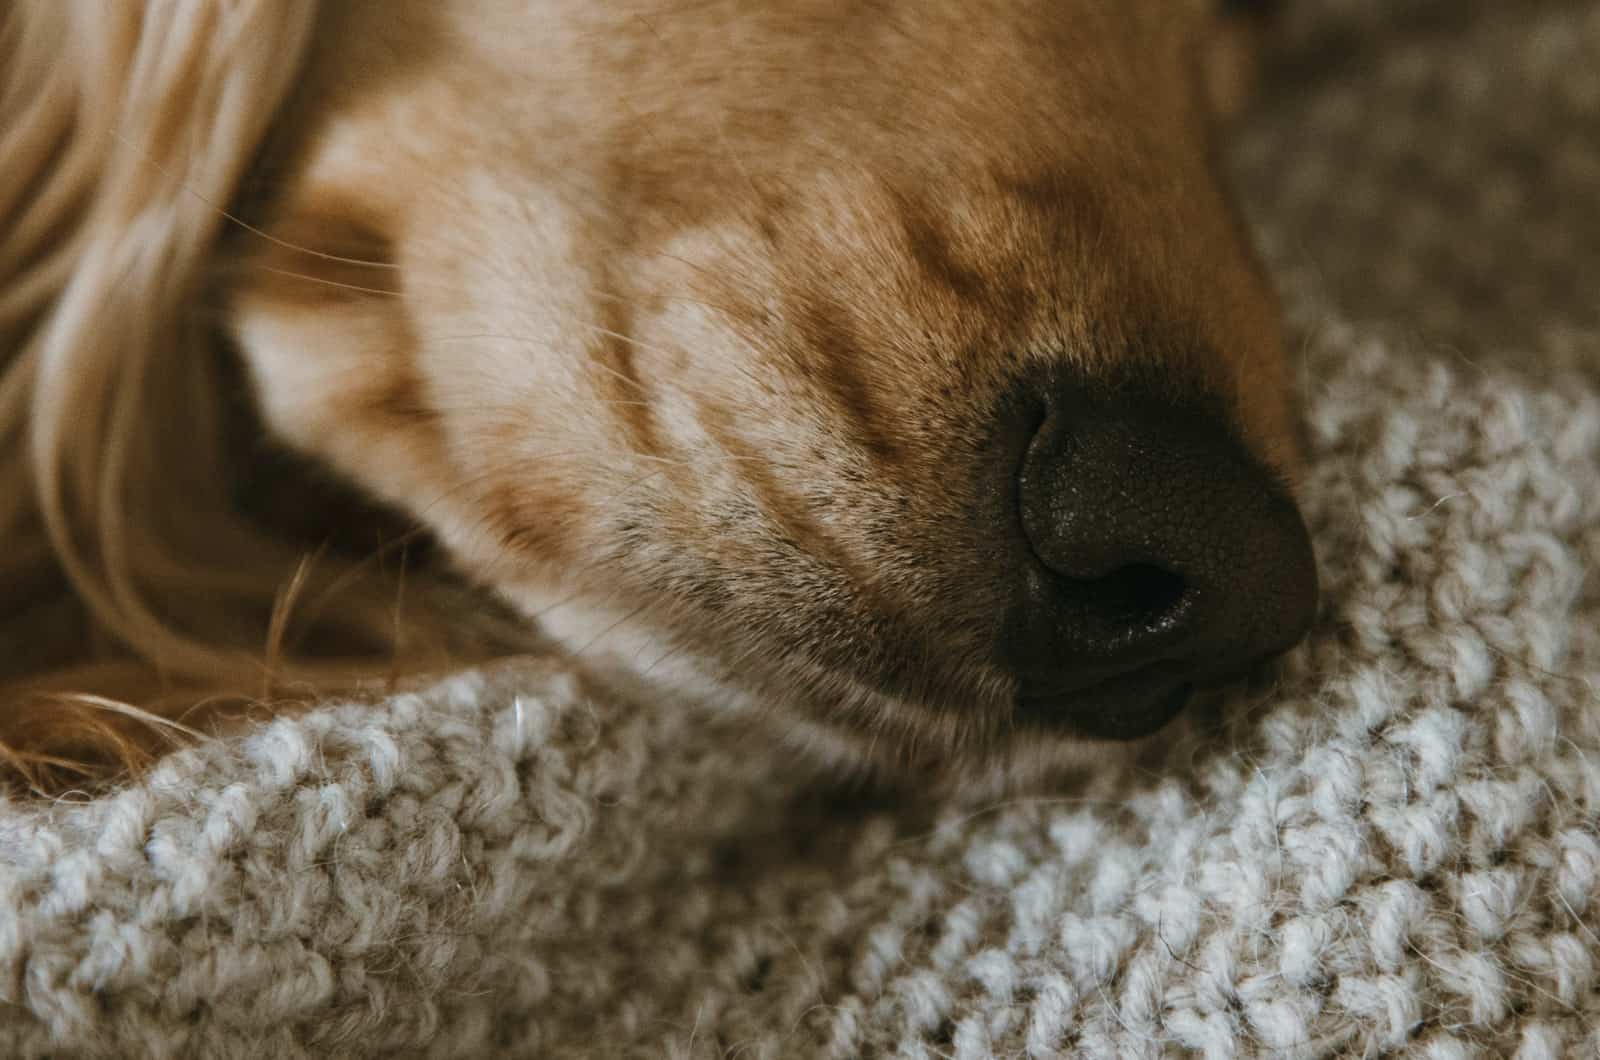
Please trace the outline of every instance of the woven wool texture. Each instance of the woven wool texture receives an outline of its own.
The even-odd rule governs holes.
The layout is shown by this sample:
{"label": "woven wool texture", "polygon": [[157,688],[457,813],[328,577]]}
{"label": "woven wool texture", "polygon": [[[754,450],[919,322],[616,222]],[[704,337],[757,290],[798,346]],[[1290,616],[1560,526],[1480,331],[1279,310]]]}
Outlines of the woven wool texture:
{"label": "woven wool texture", "polygon": [[1059,793],[990,805],[878,804],[828,797],[763,742],[686,711],[609,695],[570,660],[528,661],[455,678],[377,709],[334,708],[171,758],[138,785],[91,803],[9,804],[0,809],[0,1054],[9,1055],[863,1057],[1377,1056],[1545,1058],[1600,1055],[1600,702],[1600,591],[1590,577],[1600,534],[1600,9],[1587,2],[1300,0],[1262,111],[1246,123],[1233,155],[1239,182],[1287,305],[1313,458],[1303,494],[1324,570],[1325,608],[1313,639],[1213,720],[1188,719],[1150,761],[1064,784]]}

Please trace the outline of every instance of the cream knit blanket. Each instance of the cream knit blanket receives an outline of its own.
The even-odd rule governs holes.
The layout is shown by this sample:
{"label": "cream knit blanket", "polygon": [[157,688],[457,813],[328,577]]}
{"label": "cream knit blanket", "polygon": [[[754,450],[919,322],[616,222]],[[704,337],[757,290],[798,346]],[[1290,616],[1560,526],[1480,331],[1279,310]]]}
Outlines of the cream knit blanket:
{"label": "cream knit blanket", "polygon": [[1290,51],[1234,159],[1288,306],[1311,426],[1308,512],[1324,567],[1326,609],[1313,641],[1217,721],[1180,724],[1165,756],[1064,787],[1059,796],[974,806],[852,804],[781,768],[782,756],[703,717],[609,694],[568,660],[533,661],[457,678],[379,709],[332,709],[172,758],[141,784],[96,802],[0,806],[0,1055],[67,1056],[1135,1057],[1181,1055],[1551,1057],[1600,1055],[1600,702],[1600,591],[1587,575],[1600,544],[1600,10],[1582,0],[1297,0]]}

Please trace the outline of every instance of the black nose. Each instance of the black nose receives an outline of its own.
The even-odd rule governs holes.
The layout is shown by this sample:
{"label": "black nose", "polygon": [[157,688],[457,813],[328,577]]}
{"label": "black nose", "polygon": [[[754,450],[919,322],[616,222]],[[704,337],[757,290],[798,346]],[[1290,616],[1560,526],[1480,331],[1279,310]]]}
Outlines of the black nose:
{"label": "black nose", "polygon": [[1026,554],[1022,586],[1005,635],[1005,660],[1018,678],[1018,715],[1061,726],[1095,737],[1131,739],[1156,730],[1181,709],[1194,686],[1226,680],[1299,642],[1313,619],[1317,594],[1315,561],[1306,528],[1285,486],[1237,441],[1223,414],[1130,387],[1098,392],[1057,384],[1048,389],[1041,423],[1028,444],[1018,474],[1017,507]]}

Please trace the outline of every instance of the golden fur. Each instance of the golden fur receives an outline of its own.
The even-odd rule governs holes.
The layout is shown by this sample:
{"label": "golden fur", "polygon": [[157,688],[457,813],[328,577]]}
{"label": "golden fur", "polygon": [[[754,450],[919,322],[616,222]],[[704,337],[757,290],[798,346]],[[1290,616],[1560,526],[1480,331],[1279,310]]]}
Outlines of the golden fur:
{"label": "golden fur", "polygon": [[[663,685],[734,706],[769,702],[823,748],[900,764],[1008,748],[1000,678],[977,657],[990,620],[982,570],[958,558],[979,546],[965,524],[982,434],[1009,382],[1031,364],[1149,373],[1216,396],[1260,459],[1287,472],[1294,446],[1274,308],[1212,163],[1215,106],[1232,105],[1246,54],[1199,0],[803,0],[775,5],[723,0],[382,0],[193,0],[175,3],[17,0],[0,22],[0,748],[21,777],[58,787],[84,765],[135,765],[155,748],[149,734],[245,704],[313,698],[533,642],[465,581],[486,586],[571,650],[612,653]],[[276,492],[274,467],[359,489],[426,528],[449,561],[407,566],[408,530],[378,540],[379,518]],[[337,524],[344,545],[319,548]]]}

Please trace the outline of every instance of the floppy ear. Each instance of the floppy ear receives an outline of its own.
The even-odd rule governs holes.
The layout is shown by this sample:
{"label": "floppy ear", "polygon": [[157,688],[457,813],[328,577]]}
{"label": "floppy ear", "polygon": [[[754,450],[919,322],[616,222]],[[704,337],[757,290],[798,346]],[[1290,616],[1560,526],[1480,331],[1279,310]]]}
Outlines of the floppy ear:
{"label": "floppy ear", "polygon": [[[222,415],[202,307],[215,242],[237,184],[254,157],[309,44],[315,12],[313,0],[240,0],[228,3],[100,2],[93,0],[26,1],[0,8],[0,602],[0,707],[0,742],[12,764],[48,746],[74,755],[97,740],[73,741],[73,710],[29,694],[52,668],[75,673],[97,658],[118,657],[176,685],[223,668],[215,630],[238,627],[221,612],[266,606],[283,574],[240,577],[260,555],[227,510],[217,439]],[[63,677],[57,688],[136,700],[151,682]]]}
{"label": "floppy ear", "polygon": [[1282,6],[1282,0],[1218,0],[1209,40],[1204,43],[1201,54],[1201,75],[1210,111],[1216,119],[1225,122],[1243,110],[1254,95],[1260,72],[1262,55],[1273,25]]}
{"label": "floppy ear", "polygon": [[[245,478],[226,456],[228,437],[253,430],[234,395],[241,388],[218,344],[217,298],[229,257],[219,246],[230,208],[312,55],[318,0],[24,0],[0,4],[0,789],[17,777],[46,789],[141,763],[181,716],[191,721],[285,691],[349,689],[408,670],[528,644],[525,630],[459,602],[464,592],[454,581],[410,577],[405,598],[425,601],[401,612],[395,574],[367,556],[310,563],[307,543],[245,516],[232,491]],[[463,626],[429,619],[443,610],[470,616]]]}
{"label": "floppy ear", "polygon": [[[52,60],[41,80],[7,83],[6,99],[21,108],[6,115],[0,145],[11,188],[27,188],[0,220],[0,229],[26,246],[7,245],[0,266],[0,291],[35,296],[34,311],[0,353],[6,391],[28,398],[4,413],[25,423],[26,438],[3,456],[7,482],[26,485],[56,561],[98,623],[137,651],[182,665],[209,654],[163,622],[149,596],[154,571],[194,568],[193,548],[177,545],[170,524],[178,510],[204,521],[217,515],[216,417],[205,324],[197,312],[226,208],[294,77],[315,13],[308,0],[261,0],[234,4],[63,3],[23,5],[8,21],[22,42],[20,61],[43,49]],[[54,138],[54,151],[8,151],[29,137]]]}

